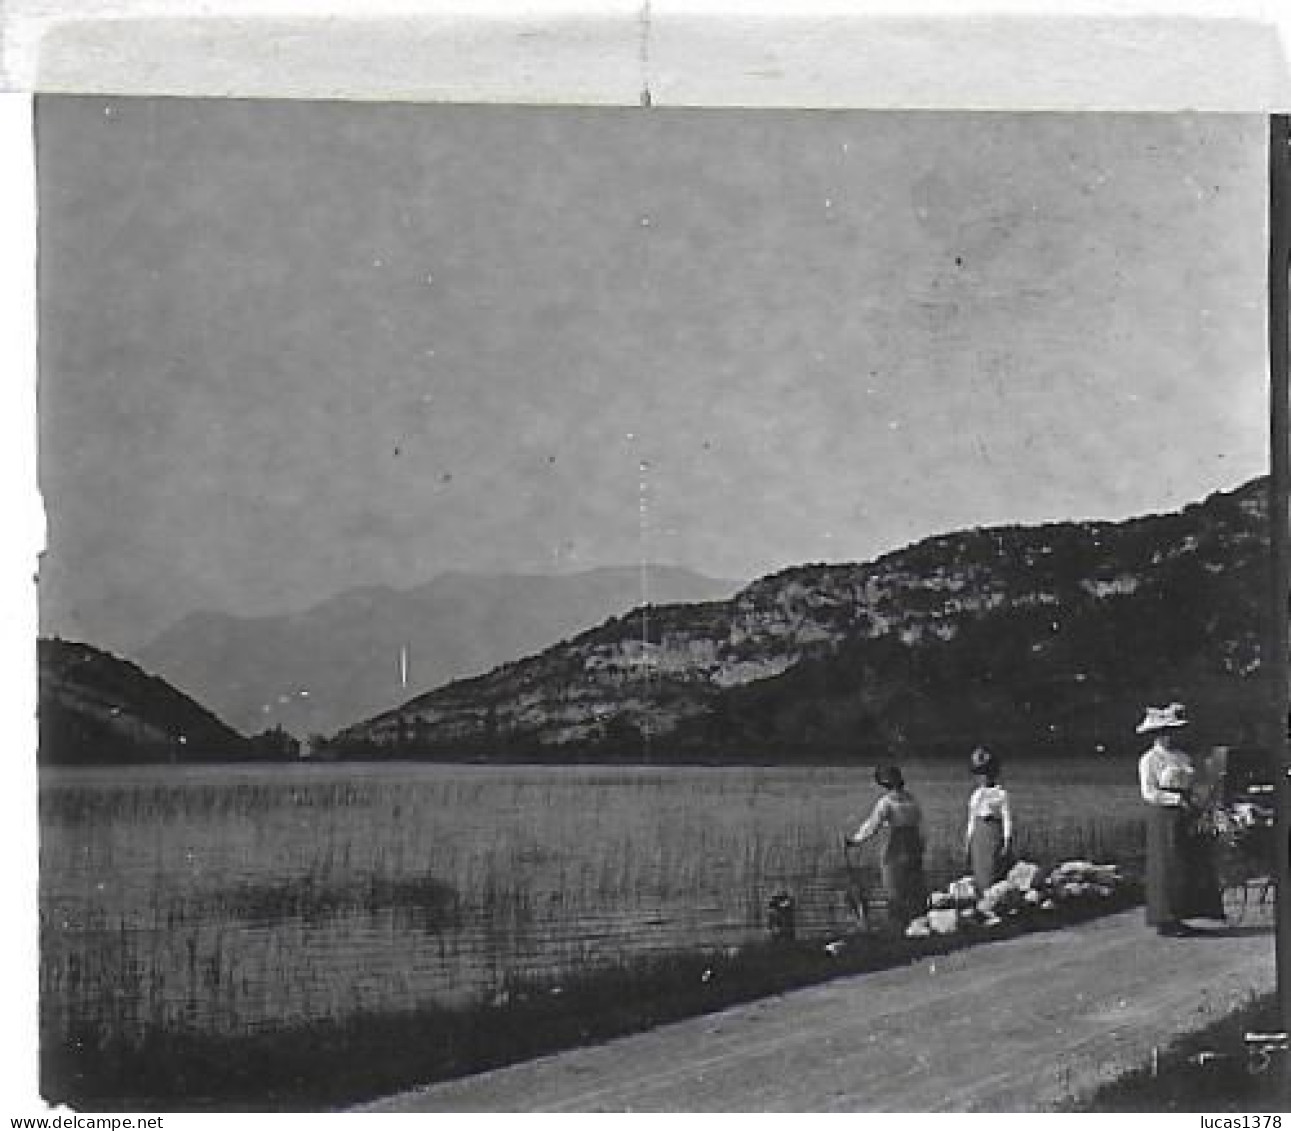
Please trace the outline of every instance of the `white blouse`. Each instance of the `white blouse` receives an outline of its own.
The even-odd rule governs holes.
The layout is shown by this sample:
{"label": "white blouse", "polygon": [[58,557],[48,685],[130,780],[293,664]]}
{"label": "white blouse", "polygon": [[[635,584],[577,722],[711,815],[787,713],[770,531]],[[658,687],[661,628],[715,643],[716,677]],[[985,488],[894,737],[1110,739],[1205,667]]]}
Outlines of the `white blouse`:
{"label": "white blouse", "polygon": [[974,820],[981,818],[1001,821],[1004,840],[1012,840],[1012,819],[1008,792],[998,785],[983,785],[976,788],[970,798],[967,833],[971,834]]}
{"label": "white blouse", "polygon": [[1193,783],[1195,773],[1188,755],[1181,750],[1169,748],[1156,743],[1144,753],[1139,762],[1139,774],[1141,795],[1148,804],[1170,807],[1178,807],[1184,803],[1184,795]]}

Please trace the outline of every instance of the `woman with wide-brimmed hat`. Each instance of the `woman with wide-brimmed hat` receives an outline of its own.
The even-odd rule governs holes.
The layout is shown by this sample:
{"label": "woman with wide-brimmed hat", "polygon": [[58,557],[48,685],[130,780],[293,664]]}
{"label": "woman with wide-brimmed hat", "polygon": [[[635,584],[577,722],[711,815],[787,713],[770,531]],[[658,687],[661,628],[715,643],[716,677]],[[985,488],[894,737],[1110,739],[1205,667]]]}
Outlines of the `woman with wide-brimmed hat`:
{"label": "woman with wide-brimmed hat", "polygon": [[987,748],[979,746],[970,754],[970,770],[978,782],[969,800],[968,821],[965,836],[965,850],[977,890],[982,893],[1005,876],[1009,866],[1013,835],[1013,822],[1008,792],[1000,784],[1000,760]]}
{"label": "woman with wide-brimmed hat", "polygon": [[874,781],[884,790],[870,814],[849,841],[859,846],[886,828],[887,838],[881,860],[882,883],[889,900],[889,918],[893,927],[903,928],[925,910],[927,895],[923,866],[924,843],[921,807],[906,787],[902,773],[896,765],[886,765],[875,768]]}
{"label": "woman with wide-brimmed hat", "polygon": [[1183,921],[1190,918],[1223,918],[1222,901],[1206,845],[1197,832],[1193,790],[1197,775],[1191,760],[1177,738],[1189,724],[1184,705],[1176,702],[1163,707],[1148,707],[1135,732],[1152,738],[1152,744],[1139,760],[1140,793],[1149,807],[1147,834],[1146,921],[1162,935],[1187,935],[1193,930]]}

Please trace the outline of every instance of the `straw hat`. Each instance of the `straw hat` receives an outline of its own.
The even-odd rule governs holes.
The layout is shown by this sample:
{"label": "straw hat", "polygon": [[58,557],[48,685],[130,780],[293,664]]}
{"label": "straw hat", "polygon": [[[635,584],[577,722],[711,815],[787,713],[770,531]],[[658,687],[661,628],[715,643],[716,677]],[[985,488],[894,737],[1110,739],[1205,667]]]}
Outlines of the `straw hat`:
{"label": "straw hat", "polygon": [[1147,706],[1143,720],[1136,726],[1136,734],[1146,734],[1189,726],[1184,704],[1175,702],[1161,708]]}

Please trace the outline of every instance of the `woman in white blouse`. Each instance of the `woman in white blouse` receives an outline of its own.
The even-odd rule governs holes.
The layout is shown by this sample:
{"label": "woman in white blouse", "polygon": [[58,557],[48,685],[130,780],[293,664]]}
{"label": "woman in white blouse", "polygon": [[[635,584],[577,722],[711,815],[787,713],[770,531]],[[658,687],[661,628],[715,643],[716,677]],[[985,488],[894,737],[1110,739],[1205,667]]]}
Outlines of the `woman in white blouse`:
{"label": "woman in white blouse", "polygon": [[999,784],[999,760],[984,747],[977,747],[970,756],[970,767],[978,782],[969,800],[968,822],[965,837],[965,848],[978,893],[983,893],[994,883],[1004,878],[1008,869],[1013,837],[1013,822],[1008,793]]}
{"label": "woman in white blouse", "polygon": [[1136,733],[1152,737],[1152,745],[1139,759],[1140,794],[1149,807],[1147,835],[1146,915],[1148,924],[1156,927],[1160,935],[1188,935],[1192,929],[1182,921],[1189,918],[1223,918],[1222,903],[1207,846],[1197,831],[1194,792],[1197,775],[1189,755],[1179,745],[1176,737],[1188,724],[1184,705],[1173,703],[1163,708],[1148,707]]}

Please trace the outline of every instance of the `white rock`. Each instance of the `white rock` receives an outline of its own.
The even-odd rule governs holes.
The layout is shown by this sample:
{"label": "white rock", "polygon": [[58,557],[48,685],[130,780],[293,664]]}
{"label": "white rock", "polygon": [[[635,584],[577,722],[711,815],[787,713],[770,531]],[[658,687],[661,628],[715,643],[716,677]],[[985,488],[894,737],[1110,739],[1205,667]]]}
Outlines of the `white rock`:
{"label": "white rock", "polygon": [[928,926],[933,933],[944,935],[953,934],[959,929],[959,913],[953,909],[936,909],[930,911],[927,916]]}
{"label": "white rock", "polygon": [[947,889],[948,894],[957,901],[965,901],[970,900],[975,902],[979,894],[974,880],[970,877],[965,877],[950,884]]}
{"label": "white rock", "polygon": [[1036,864],[1024,861],[1018,861],[1009,871],[1006,878],[1007,882],[1017,888],[1024,891],[1037,888],[1043,881],[1041,868]]}

